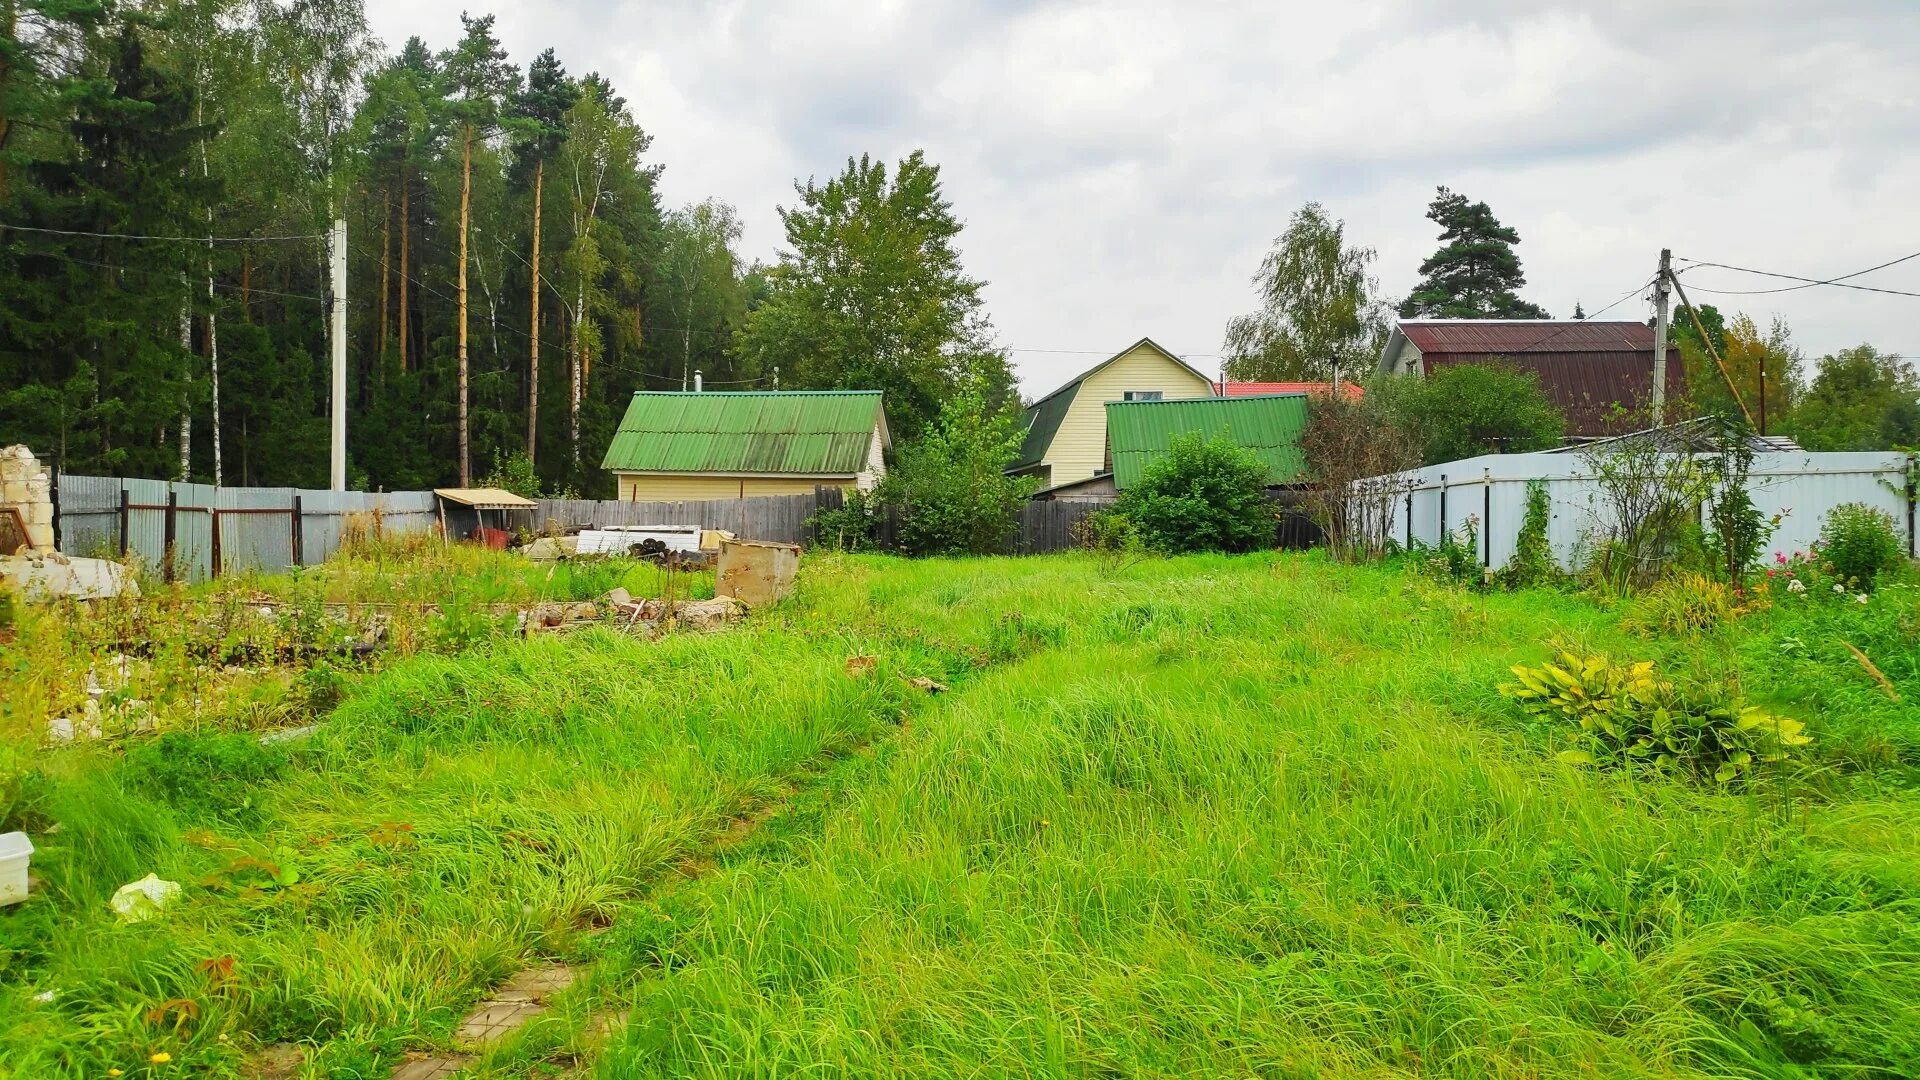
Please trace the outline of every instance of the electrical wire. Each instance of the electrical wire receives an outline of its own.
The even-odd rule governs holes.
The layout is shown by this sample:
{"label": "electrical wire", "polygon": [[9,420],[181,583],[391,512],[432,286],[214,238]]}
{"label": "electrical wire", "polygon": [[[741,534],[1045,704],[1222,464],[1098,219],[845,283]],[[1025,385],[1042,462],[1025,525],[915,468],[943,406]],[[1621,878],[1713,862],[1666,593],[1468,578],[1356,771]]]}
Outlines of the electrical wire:
{"label": "electrical wire", "polygon": [[1749,290],[1712,289],[1696,285],[1695,291],[1720,295],[1766,295],[1788,292],[1825,285],[1863,291],[1920,298],[1920,292],[1882,288],[1847,283],[1849,279],[1919,258],[1919,251],[1859,271],[1824,279],[1819,279],[1741,267],[1723,263],[1676,257],[1680,261],[1692,264],[1680,272],[1684,273],[1703,268],[1715,268],[1799,282],[1804,284],[1771,289]]}
{"label": "electrical wire", "polygon": [[0,233],[11,231],[86,238],[121,240],[181,242],[203,245],[210,243],[259,243],[293,241],[310,241],[327,239],[327,234],[251,237],[172,236],[110,233],[75,230],[66,230],[0,223]]}
{"label": "electrical wire", "polygon": [[[175,278],[180,277],[175,271],[118,265],[84,259],[61,252],[51,251],[32,251],[30,256],[55,258],[79,265],[121,273],[128,273]],[[255,295],[326,303],[326,297],[290,293],[250,286],[244,288],[239,285],[215,280],[214,288],[231,292],[243,292],[250,296]],[[205,286],[200,274],[189,273],[188,277],[194,291]]]}

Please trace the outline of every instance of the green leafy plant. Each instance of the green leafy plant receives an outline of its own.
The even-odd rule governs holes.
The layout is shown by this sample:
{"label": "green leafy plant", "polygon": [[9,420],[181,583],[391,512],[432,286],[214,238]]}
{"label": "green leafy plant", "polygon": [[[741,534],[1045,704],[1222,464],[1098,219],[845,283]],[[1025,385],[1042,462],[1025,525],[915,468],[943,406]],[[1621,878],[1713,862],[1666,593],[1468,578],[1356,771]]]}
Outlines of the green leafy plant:
{"label": "green leafy plant", "polygon": [[817,509],[806,523],[813,532],[819,546],[838,551],[862,551],[875,547],[875,527],[882,504],[871,492],[855,489],[846,492],[839,507]]}
{"label": "green leafy plant", "polygon": [[928,433],[904,453],[900,465],[883,482],[879,497],[901,507],[900,542],[912,554],[993,554],[1004,550],[1017,527],[1019,510],[1038,482],[1032,478],[1007,476],[1002,469],[1013,458],[1024,436],[1021,414],[1013,402],[995,408],[985,374],[970,375],[959,390],[943,404]]}
{"label": "green leafy plant", "polygon": [[1500,583],[1509,588],[1532,587],[1548,583],[1558,576],[1559,569],[1552,550],[1549,534],[1551,503],[1547,483],[1536,479],[1528,482],[1524,515],[1516,538],[1514,551],[1499,576]]}
{"label": "green leafy plant", "polygon": [[1254,453],[1222,434],[1210,438],[1191,432],[1175,436],[1166,453],[1149,464],[1138,482],[1122,493],[1112,509],[1132,522],[1146,547],[1170,554],[1197,551],[1242,552],[1271,545],[1277,516],[1266,495],[1268,470]]}
{"label": "green leafy plant", "polygon": [[124,765],[135,786],[150,792],[181,811],[239,822],[251,821],[259,814],[258,793],[284,773],[288,754],[281,748],[261,744],[256,736],[243,732],[200,732],[177,731],[164,733],[151,740],[131,744]]}
{"label": "green leafy plant", "polygon": [[1681,572],[1669,575],[1634,599],[1624,623],[1626,628],[1640,632],[1674,635],[1692,634],[1730,624],[1757,606],[1759,601],[1743,601],[1733,586],[1698,572]]}
{"label": "green leafy plant", "polygon": [[1134,522],[1116,509],[1109,507],[1089,514],[1074,524],[1071,530],[1077,545],[1098,555],[1103,572],[1114,572],[1146,555],[1146,547]]}
{"label": "green leafy plant", "polygon": [[1534,667],[1516,665],[1511,669],[1517,681],[1500,689],[1532,716],[1557,728],[1572,728],[1573,745],[1556,756],[1571,764],[1618,766],[1640,764],[1728,782],[1747,776],[1757,763],[1787,761],[1813,742],[1800,722],[1744,703],[1734,687],[1723,681],[1683,686],[1656,678],[1652,661],[1618,663],[1602,654],[1586,654],[1563,648],[1553,662]]}
{"label": "green leafy plant", "polygon": [[1884,572],[1898,567],[1903,559],[1903,544],[1896,533],[1892,519],[1884,512],[1861,503],[1847,503],[1830,510],[1821,532],[1820,555],[1843,585],[1862,590],[1871,590],[1877,577]]}
{"label": "green leafy plant", "polygon": [[1749,430],[1743,423],[1726,419],[1715,420],[1717,450],[1704,467],[1710,490],[1706,506],[1711,529],[1705,541],[1726,581],[1740,583],[1750,571],[1779,523],[1779,516],[1770,517],[1754,506],[1747,483],[1754,457]]}

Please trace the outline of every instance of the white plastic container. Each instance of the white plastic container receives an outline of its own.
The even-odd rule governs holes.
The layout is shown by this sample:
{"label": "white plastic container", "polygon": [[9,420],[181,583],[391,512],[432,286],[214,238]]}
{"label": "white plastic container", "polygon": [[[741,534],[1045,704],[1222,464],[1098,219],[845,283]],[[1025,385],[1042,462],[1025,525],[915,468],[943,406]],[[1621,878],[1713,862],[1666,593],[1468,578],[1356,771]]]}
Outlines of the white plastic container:
{"label": "white plastic container", "polygon": [[19,903],[25,900],[28,894],[28,867],[33,848],[24,831],[0,834],[0,907]]}

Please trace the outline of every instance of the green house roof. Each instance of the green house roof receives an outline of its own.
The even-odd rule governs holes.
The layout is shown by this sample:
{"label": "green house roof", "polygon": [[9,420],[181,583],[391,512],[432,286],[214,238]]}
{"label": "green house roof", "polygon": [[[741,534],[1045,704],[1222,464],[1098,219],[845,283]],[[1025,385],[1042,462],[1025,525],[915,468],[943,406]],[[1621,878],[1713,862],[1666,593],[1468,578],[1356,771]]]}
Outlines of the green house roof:
{"label": "green house roof", "polygon": [[1116,488],[1123,490],[1138,482],[1147,466],[1169,448],[1175,435],[1196,431],[1207,437],[1222,434],[1253,451],[1269,469],[1269,484],[1295,483],[1304,477],[1305,461],[1298,444],[1306,423],[1307,397],[1303,394],[1158,401],[1108,402],[1106,412]]}
{"label": "green house roof", "polygon": [[870,443],[877,426],[885,443],[888,439],[879,391],[748,391],[740,392],[636,392],[610,443],[601,468],[625,472],[854,476],[867,467]]}

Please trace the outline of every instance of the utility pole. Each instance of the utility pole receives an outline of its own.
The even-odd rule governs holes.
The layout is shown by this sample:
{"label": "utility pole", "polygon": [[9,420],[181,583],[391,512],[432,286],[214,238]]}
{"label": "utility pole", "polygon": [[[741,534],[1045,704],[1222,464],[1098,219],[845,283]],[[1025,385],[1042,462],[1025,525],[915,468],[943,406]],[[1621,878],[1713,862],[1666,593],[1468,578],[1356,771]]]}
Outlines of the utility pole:
{"label": "utility pole", "polygon": [[1659,269],[1655,281],[1654,294],[1656,313],[1651,402],[1654,422],[1656,426],[1664,423],[1667,371],[1667,354],[1669,335],[1669,295],[1671,276],[1671,250],[1663,248],[1660,254]]}
{"label": "utility pole", "polygon": [[331,364],[330,421],[331,435],[330,458],[330,487],[336,491],[346,491],[346,340],[347,236],[345,218],[338,218],[333,225],[330,249],[331,288],[330,293]]}

